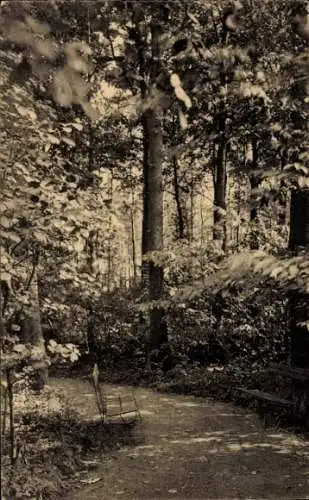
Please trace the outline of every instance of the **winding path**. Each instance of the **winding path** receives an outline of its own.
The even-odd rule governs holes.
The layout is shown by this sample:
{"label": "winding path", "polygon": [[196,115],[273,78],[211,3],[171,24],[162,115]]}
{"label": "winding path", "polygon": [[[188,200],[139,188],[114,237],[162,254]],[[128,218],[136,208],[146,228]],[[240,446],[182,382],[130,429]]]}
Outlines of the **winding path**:
{"label": "winding path", "polygon": [[[256,415],[244,409],[206,399],[162,394],[145,389],[138,388],[135,393],[143,414],[143,423],[136,428],[141,443],[134,447],[125,447],[104,457],[95,475],[101,477],[100,481],[73,493],[69,500],[108,500],[121,499],[125,500],[206,499],[242,499],[293,500],[309,498],[309,442],[288,433],[272,429],[264,429]],[[89,418],[97,413],[92,392],[87,382],[74,379],[53,380],[50,384],[64,389],[73,406]],[[111,393],[125,389],[109,385],[108,389]]]}

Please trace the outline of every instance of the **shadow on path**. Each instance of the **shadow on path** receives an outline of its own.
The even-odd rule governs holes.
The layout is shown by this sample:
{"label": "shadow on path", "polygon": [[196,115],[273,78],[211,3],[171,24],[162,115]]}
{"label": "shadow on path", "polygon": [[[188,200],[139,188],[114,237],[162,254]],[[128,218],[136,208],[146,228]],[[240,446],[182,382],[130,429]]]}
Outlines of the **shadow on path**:
{"label": "shadow on path", "polygon": [[[229,404],[198,398],[160,394],[150,390],[137,388],[136,394],[143,418],[142,424],[135,429],[140,435],[142,444],[132,447],[126,446],[104,457],[96,475],[101,477],[101,481],[73,493],[69,500],[113,500],[118,498],[126,500],[161,499],[253,499],[309,499],[309,442],[286,432],[263,428],[257,416],[247,410]],[[73,407],[88,418],[97,413],[91,387],[87,382],[74,379],[52,379],[51,385],[63,388]],[[126,388],[107,385],[109,393],[122,391]]]}

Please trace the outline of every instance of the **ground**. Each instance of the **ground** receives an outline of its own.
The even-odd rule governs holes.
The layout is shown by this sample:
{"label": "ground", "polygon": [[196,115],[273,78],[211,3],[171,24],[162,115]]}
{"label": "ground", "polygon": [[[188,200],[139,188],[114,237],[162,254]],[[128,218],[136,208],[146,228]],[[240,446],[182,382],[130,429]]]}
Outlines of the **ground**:
{"label": "ground", "polygon": [[[119,498],[125,500],[162,499],[269,499],[309,499],[309,443],[300,437],[272,428],[265,429],[257,416],[250,411],[229,404],[216,402],[208,399],[160,394],[148,389],[136,388],[135,393],[142,412],[142,423],[136,425],[136,445],[121,447],[116,451],[102,457],[98,467],[87,479],[91,484],[75,490],[67,500],[111,500]],[[64,389],[73,407],[79,410],[85,417],[90,418],[97,414],[93,393],[89,384],[85,381],[73,379],[52,379],[50,385]],[[116,393],[129,390],[127,388],[107,385],[108,393]]]}

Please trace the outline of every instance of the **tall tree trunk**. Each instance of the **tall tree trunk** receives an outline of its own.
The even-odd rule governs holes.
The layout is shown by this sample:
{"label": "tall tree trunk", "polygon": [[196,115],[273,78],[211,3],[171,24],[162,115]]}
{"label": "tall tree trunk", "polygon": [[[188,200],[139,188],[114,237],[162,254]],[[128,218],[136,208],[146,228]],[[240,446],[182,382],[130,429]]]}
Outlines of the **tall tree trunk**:
{"label": "tall tree trunk", "polygon": [[236,245],[237,249],[238,249],[240,242],[240,237],[241,217],[241,199],[242,185],[241,178],[239,175],[237,178],[236,198],[237,208],[237,217],[238,217],[236,229]]}
{"label": "tall tree trunk", "polygon": [[192,169],[191,172],[190,191],[190,241],[193,242],[194,240],[194,183]]}
{"label": "tall tree trunk", "polygon": [[[130,180],[131,178],[130,187],[131,196],[130,211],[130,217],[131,239],[132,262],[133,263],[128,265],[130,270],[132,264],[133,270],[133,282],[135,283],[137,279],[137,262],[136,247],[135,214],[136,205],[135,202],[135,195],[133,177],[132,167],[130,167]],[[129,271],[129,281],[131,274]]]}
{"label": "tall tree trunk", "polygon": [[[93,305],[90,299],[87,308],[87,324],[86,328],[87,340],[87,345],[89,360],[92,362],[97,360],[96,355],[97,348],[94,327],[94,316]],[[88,151],[88,164],[87,166],[89,175],[88,180],[89,185],[93,187],[95,176],[93,175],[94,165],[94,133],[92,121],[88,119],[88,138],[89,142]],[[94,231],[90,231],[86,245],[87,261],[87,272],[93,276],[94,270],[95,248],[96,234]],[[89,26],[89,44],[90,42],[90,24]]]}
{"label": "tall tree trunk", "polygon": [[250,217],[250,230],[249,245],[251,250],[259,250],[258,221],[258,209],[257,205],[255,201],[255,197],[254,190],[258,188],[260,184],[260,175],[258,172],[258,151],[257,142],[256,138],[252,138],[252,172],[249,177],[250,183],[251,196]]}
{"label": "tall tree trunk", "polygon": [[[290,337],[291,354],[291,364],[300,367],[309,367],[309,333],[306,325],[301,325],[301,323],[305,323],[309,321],[309,295],[293,289],[289,294]],[[290,228],[289,249],[296,255],[302,248],[309,250],[309,189],[291,191],[290,220]]]}
{"label": "tall tree trunk", "polygon": [[45,344],[41,324],[38,283],[36,266],[38,266],[35,262],[28,288],[30,299],[30,306],[22,319],[21,328],[21,337],[24,343],[30,344],[34,347],[38,348],[42,353],[41,357],[42,361],[37,362],[39,367],[35,370],[35,374],[33,378],[32,385],[32,389],[39,391],[43,390],[48,378],[48,372],[47,365],[42,367],[46,358]]}
{"label": "tall tree trunk", "polygon": [[[148,252],[159,251],[163,249],[163,199],[162,176],[162,149],[163,143],[162,132],[161,111],[148,110],[144,114],[142,119],[144,136],[144,191],[143,202],[144,206],[143,217],[142,252],[144,257]],[[162,297],[163,289],[163,269],[151,260],[143,265],[147,272],[143,274],[147,282],[150,300],[157,300]],[[163,321],[163,312],[159,309],[152,310],[150,321],[150,350],[159,347],[163,342],[167,341],[166,328]]]}
{"label": "tall tree trunk", "polygon": [[304,189],[300,190],[293,190],[291,194],[290,221],[290,230],[289,247],[291,251],[296,252],[302,247],[303,248],[309,249],[309,189]]}
{"label": "tall tree trunk", "polygon": [[132,254],[133,274],[133,281],[136,282],[137,278],[137,263],[136,252],[135,233],[134,213],[134,211],[132,208],[130,213],[131,225],[131,234]]}
{"label": "tall tree trunk", "polygon": [[174,196],[176,205],[177,215],[177,238],[182,239],[186,238],[185,229],[185,221],[183,211],[183,206],[182,206],[180,190],[178,176],[178,164],[177,159],[174,155],[173,160],[173,176]]}
{"label": "tall tree trunk", "polygon": [[227,144],[225,133],[225,118],[222,116],[219,121],[219,132],[220,136],[216,156],[214,170],[214,211],[213,218],[214,222],[213,239],[222,242],[222,249],[226,250],[226,205],[227,183],[227,172],[226,168]]}
{"label": "tall tree trunk", "polygon": [[[96,354],[97,348],[97,340],[95,335],[94,322],[94,312],[93,307],[92,300],[89,300],[87,306],[87,324],[86,328],[87,338],[87,344],[89,359],[89,361],[93,362],[97,360]],[[96,244],[97,233],[94,231],[90,231],[86,246],[86,250],[87,256],[86,258],[87,262],[87,271],[89,275],[93,275],[94,271],[94,263],[96,251]]]}
{"label": "tall tree trunk", "polygon": [[[277,218],[278,225],[283,226],[286,224],[287,201],[287,189],[286,189],[284,181],[282,180],[280,184],[280,190],[277,201],[278,205],[278,220]],[[288,155],[287,150],[284,150],[281,157],[281,171],[283,171],[285,165],[287,164],[288,160]]]}
{"label": "tall tree trunk", "polygon": [[[163,136],[162,111],[159,105],[154,109],[147,109],[142,117],[144,154],[143,163],[144,190],[143,195],[143,216],[142,239],[142,254],[144,256],[150,252],[163,250],[163,184],[162,171],[163,149]],[[149,353],[159,348],[162,343],[167,342],[167,327],[164,317],[164,311],[160,308],[154,308],[150,315],[150,324]],[[151,259],[144,267],[144,278],[148,285],[149,299],[153,301],[159,300],[163,294],[163,282],[164,274],[163,267],[158,265]],[[161,28],[154,22],[151,28],[151,42],[152,58],[150,70],[150,75],[152,86],[159,71],[161,55],[160,42]]]}
{"label": "tall tree trunk", "polygon": [[[109,223],[108,221],[109,234],[107,250],[107,284],[108,292],[110,292],[112,288],[112,284],[114,276],[113,275],[113,266],[114,258],[112,246],[113,241],[112,232],[112,213],[110,209],[109,216]],[[113,202],[113,172],[111,171],[109,191],[108,195],[109,197],[109,206],[111,209]]]}
{"label": "tall tree trunk", "polygon": [[278,198],[278,225],[283,226],[285,226],[287,222],[286,212],[287,210],[287,194],[285,190],[285,187],[283,182],[281,182],[280,192]]}

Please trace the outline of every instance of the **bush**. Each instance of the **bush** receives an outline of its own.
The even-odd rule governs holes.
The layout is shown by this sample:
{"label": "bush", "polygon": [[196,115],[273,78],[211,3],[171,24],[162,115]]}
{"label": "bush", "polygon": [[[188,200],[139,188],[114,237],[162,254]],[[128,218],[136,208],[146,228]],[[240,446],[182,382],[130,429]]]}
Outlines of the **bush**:
{"label": "bush", "polygon": [[285,312],[287,299],[280,290],[254,282],[244,285],[234,286],[215,296],[204,294],[184,307],[172,310],[168,313],[170,337],[173,348],[177,353],[179,361],[197,362],[201,364],[218,363],[225,364],[240,359],[250,363],[256,362],[263,363],[283,361],[288,356],[287,335],[287,324]]}

